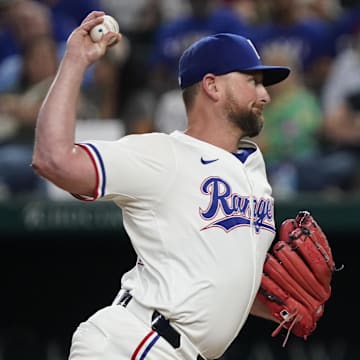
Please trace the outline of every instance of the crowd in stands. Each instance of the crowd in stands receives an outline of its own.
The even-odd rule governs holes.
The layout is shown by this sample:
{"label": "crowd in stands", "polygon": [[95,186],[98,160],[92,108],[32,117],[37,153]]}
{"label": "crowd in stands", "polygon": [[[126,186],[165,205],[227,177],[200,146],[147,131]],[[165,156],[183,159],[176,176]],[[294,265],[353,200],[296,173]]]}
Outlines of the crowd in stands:
{"label": "crowd in stands", "polygon": [[265,63],[288,65],[294,70],[288,80],[268,89],[272,100],[265,113],[265,124],[262,134],[255,140],[263,150],[275,196],[289,197],[301,192],[338,194],[360,192],[360,3],[354,0],[103,0],[0,0],[0,199],[12,196],[34,195],[47,197],[47,184],[35,176],[30,166],[35,122],[38,110],[55,73],[70,33],[91,10],[104,10],[118,20],[124,40],[111,48],[103,58],[89,69],[84,80],[78,108],[78,118],[82,120],[104,122],[115,119],[124,127],[124,134],[143,133],[154,131],[170,132],[185,129],[185,111],[177,81],[177,62],[183,50],[199,37],[218,32],[233,32],[251,38]]}

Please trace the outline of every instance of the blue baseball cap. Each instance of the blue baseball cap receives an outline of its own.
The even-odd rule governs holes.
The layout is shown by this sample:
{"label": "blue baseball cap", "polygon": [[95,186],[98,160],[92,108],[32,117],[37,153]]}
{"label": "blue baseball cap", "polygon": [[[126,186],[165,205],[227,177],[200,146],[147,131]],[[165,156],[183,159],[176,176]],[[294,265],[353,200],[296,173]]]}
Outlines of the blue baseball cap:
{"label": "blue baseball cap", "polygon": [[275,84],[287,78],[290,72],[290,68],[278,66],[268,66],[261,63],[259,55],[251,40],[239,35],[228,33],[218,33],[218,34],[207,36],[190,45],[183,53],[179,61],[179,68],[178,77],[180,88],[183,89],[201,80],[206,74],[211,73],[215,75],[221,75],[232,72],[262,71],[263,75],[263,85],[267,86]]}

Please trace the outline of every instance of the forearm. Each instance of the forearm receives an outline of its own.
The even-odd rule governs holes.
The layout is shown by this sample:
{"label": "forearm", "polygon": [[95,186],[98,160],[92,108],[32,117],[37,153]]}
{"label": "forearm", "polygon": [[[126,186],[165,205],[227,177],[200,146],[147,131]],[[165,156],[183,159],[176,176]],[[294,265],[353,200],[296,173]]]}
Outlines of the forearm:
{"label": "forearm", "polygon": [[58,72],[40,109],[38,117],[36,132],[36,147],[50,154],[55,147],[59,152],[70,152],[74,144],[76,113],[77,103],[82,82],[86,66],[82,65],[71,59],[65,56],[60,65]]}
{"label": "forearm", "polygon": [[40,169],[46,170],[42,175],[49,177],[46,171],[49,168],[63,168],[62,162],[66,162],[74,151],[76,111],[78,98],[83,77],[86,66],[80,62],[77,62],[69,57],[65,56],[60,64],[58,72],[39,111],[35,133],[35,140],[33,158],[33,165],[36,170]]}

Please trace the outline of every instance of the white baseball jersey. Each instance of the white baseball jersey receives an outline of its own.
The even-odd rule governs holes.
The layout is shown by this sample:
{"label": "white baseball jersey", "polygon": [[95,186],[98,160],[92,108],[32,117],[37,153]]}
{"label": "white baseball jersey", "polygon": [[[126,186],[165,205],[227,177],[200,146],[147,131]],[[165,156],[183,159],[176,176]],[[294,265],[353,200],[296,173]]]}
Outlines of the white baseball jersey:
{"label": "white baseball jersey", "polygon": [[129,290],[137,302],[157,310],[171,320],[172,325],[191,340],[202,355],[208,358],[217,358],[221,356],[239,332],[247,318],[260,283],[264,259],[275,234],[273,200],[266,176],[262,154],[255,144],[249,141],[242,141],[236,155],[217,147],[189,136],[178,130],[169,135],[158,133],[126,136],[115,142],[95,141],[81,144],[93,158],[98,176],[98,184],[94,199],[101,198],[113,200],[122,210],[124,225],[138,257],[136,266],[122,277],[122,287]]}

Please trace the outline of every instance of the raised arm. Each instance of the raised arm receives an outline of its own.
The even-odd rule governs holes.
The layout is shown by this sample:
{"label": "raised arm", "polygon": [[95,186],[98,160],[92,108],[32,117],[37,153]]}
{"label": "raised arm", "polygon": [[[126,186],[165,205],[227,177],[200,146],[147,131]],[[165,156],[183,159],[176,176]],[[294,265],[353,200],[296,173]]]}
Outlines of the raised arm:
{"label": "raised arm", "polygon": [[90,196],[94,193],[96,181],[95,169],[90,158],[82,148],[75,145],[75,126],[77,102],[84,74],[87,68],[105,54],[110,42],[115,38],[116,40],[113,44],[120,40],[121,35],[111,32],[107,33],[100,42],[94,43],[89,36],[90,30],[96,25],[101,23],[104,12],[94,11],[85,18],[79,27],[74,30],[67,41],[67,47],[56,76],[40,109],[36,126],[32,165],[37,174],[45,178],[66,191]]}

